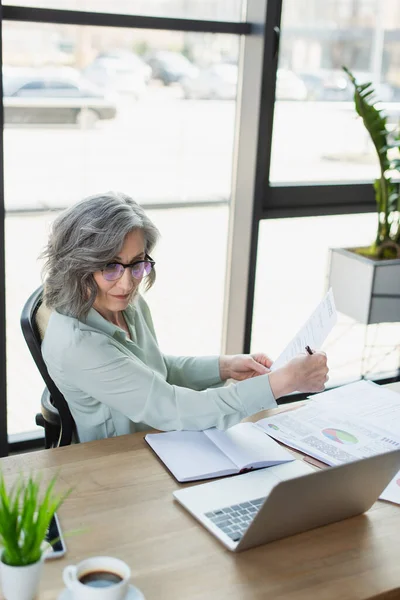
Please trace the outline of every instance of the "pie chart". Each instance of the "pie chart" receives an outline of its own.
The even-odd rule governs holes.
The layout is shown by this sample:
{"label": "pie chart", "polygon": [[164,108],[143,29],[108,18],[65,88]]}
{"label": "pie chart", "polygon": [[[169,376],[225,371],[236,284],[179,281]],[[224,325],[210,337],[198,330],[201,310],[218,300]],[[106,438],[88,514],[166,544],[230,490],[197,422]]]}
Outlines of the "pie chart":
{"label": "pie chart", "polygon": [[358,443],[358,439],[354,435],[343,430],[338,429],[334,428],[327,428],[322,430],[322,434],[329,439],[337,443],[344,444],[354,444]]}

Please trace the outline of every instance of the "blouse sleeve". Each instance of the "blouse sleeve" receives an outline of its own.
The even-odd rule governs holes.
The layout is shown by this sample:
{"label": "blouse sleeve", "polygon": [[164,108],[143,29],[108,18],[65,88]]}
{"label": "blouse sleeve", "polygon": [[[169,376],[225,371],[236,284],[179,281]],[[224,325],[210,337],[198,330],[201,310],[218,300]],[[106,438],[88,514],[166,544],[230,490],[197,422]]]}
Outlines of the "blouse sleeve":
{"label": "blouse sleeve", "polygon": [[217,385],[222,383],[219,370],[219,356],[190,357],[163,355],[167,370],[167,381],[171,384],[189,388],[195,390],[203,390],[206,388]]}
{"label": "blouse sleeve", "polygon": [[73,352],[64,352],[63,367],[65,377],[90,396],[127,416],[133,422],[144,422],[155,428],[163,430],[202,430],[215,426],[222,429],[232,426],[243,418],[266,408],[277,406],[266,374],[224,387],[197,391],[169,383],[133,355],[129,356],[124,354],[103,335],[95,332],[85,332]]}

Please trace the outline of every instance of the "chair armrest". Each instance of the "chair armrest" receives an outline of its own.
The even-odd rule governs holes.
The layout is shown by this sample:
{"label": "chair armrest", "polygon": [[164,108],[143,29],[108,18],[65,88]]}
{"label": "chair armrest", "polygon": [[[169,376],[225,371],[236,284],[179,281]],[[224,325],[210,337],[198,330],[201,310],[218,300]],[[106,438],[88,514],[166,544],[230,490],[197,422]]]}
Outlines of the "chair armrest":
{"label": "chair armrest", "polygon": [[50,394],[46,386],[42,394],[41,401],[41,412],[45,420],[51,424],[60,427],[61,425],[60,416],[58,411],[56,407],[52,403]]}

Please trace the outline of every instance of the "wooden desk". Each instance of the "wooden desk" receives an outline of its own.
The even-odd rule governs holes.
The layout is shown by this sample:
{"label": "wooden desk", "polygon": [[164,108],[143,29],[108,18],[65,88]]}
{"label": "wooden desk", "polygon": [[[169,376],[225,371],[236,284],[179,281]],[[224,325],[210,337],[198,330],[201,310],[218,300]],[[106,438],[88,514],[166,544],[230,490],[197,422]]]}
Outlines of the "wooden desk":
{"label": "wooden desk", "polygon": [[76,487],[59,512],[63,531],[85,528],[84,532],[67,537],[68,553],[64,559],[45,564],[38,600],[54,600],[63,588],[62,571],[66,564],[74,563],[86,557],[104,554],[116,556],[126,561],[132,569],[132,580],[143,592],[148,600],[262,600],[364,600],[376,594],[400,586],[400,506],[378,501],[368,514],[310,531],[238,554],[230,553],[172,499],[172,491],[179,486],[157,459],[143,440],[143,433],[51,450],[47,450],[1,459],[0,463],[8,481],[12,481],[20,470],[43,470],[45,482],[59,470],[60,487]]}

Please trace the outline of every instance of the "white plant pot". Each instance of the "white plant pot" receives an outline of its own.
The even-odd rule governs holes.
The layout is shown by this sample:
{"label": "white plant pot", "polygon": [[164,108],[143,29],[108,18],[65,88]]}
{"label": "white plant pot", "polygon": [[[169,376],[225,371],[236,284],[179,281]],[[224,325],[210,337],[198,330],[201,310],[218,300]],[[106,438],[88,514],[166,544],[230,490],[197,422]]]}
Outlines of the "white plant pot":
{"label": "white plant pot", "polygon": [[353,318],[361,323],[368,324],[391,322],[400,322],[400,259],[384,260],[375,260],[356,254],[349,249],[337,248],[330,251],[329,285],[332,287],[337,310]]}
{"label": "white plant pot", "polygon": [[33,600],[37,594],[39,584],[43,565],[43,556],[39,561],[33,564],[25,566],[10,566],[0,561],[0,575],[2,592],[5,600]]}

